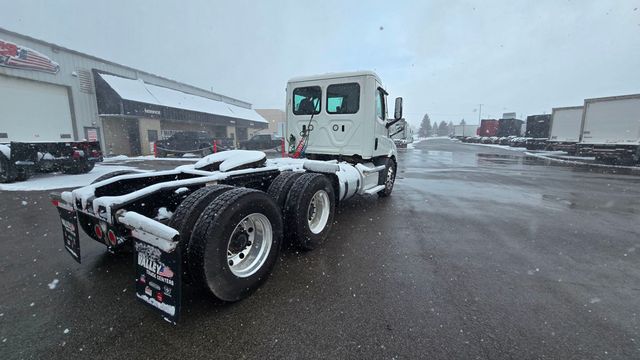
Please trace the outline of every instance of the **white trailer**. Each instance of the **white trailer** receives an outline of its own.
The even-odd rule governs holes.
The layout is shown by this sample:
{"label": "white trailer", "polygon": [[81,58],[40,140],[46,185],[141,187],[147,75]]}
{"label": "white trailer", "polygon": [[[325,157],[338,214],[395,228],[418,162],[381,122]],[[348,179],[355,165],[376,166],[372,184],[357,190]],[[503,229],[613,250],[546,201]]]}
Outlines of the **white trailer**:
{"label": "white trailer", "polygon": [[166,320],[175,323],[180,313],[182,276],[188,276],[193,284],[204,289],[213,297],[228,302],[241,300],[257,289],[273,270],[283,241],[306,251],[322,245],[331,228],[336,205],[356,195],[390,196],[393,189],[396,171],[396,148],[389,136],[389,129],[402,118],[402,98],[396,98],[394,118],[387,119],[386,93],[378,77],[373,72],[343,73],[293,79],[287,85],[287,124],[293,146],[293,158],[269,159],[260,151],[234,150],[208,155],[193,165],[183,165],[173,170],[133,174],[118,172],[105,175],[90,185],[50,196],[61,217],[64,247],[76,261],[81,262],[79,229],[114,252],[133,242],[136,262],[135,286],[137,299],[161,313]]}
{"label": "white trailer", "polygon": [[470,125],[464,124],[466,125],[455,125],[454,128],[454,137],[459,138],[472,137],[477,135],[477,130],[478,132],[479,125]]}
{"label": "white trailer", "polygon": [[570,154],[575,154],[577,144],[580,139],[581,128],[582,120],[583,106],[573,106],[571,107],[558,107],[552,109],[552,116],[550,130],[550,136],[547,142],[547,149],[557,151],[566,151]]}
{"label": "white trailer", "polygon": [[612,161],[622,163],[637,163],[640,159],[640,94],[590,99],[585,99],[582,123],[582,137],[578,146],[580,154],[593,154],[599,161]]}
{"label": "white trailer", "polygon": [[413,131],[410,125],[405,119],[402,119],[391,128],[390,129],[390,136],[395,143],[397,147],[402,148],[406,148],[408,144],[413,143],[414,139],[413,135]]}

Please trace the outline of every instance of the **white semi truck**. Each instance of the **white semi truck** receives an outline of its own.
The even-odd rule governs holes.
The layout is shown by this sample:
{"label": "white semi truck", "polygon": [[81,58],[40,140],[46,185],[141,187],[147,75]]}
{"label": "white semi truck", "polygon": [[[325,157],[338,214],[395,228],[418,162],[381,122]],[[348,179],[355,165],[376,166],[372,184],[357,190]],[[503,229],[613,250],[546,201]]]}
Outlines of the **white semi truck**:
{"label": "white semi truck", "polygon": [[619,163],[638,163],[640,159],[640,94],[609,97],[603,98],[585,99],[582,123],[582,137],[578,147],[580,154],[592,154],[600,161],[613,161]]}
{"label": "white semi truck", "polygon": [[393,140],[398,148],[406,148],[408,144],[413,143],[414,139],[414,134],[412,128],[408,122],[403,118],[393,126],[390,130],[390,136]]}
{"label": "white semi truck", "polygon": [[396,147],[389,136],[389,129],[402,118],[402,98],[396,98],[394,118],[387,118],[387,95],[378,76],[372,72],[354,72],[291,79],[287,86],[287,131],[294,146],[293,158],[269,159],[260,151],[232,150],[210,155],[191,165],[185,165],[172,170],[141,174],[113,173],[97,179],[92,185],[50,196],[61,218],[65,248],[77,262],[81,261],[79,229],[114,252],[128,245],[133,244],[136,266],[135,283],[137,299],[161,313],[166,320],[175,323],[180,313],[182,276],[187,276],[194,285],[204,289],[215,298],[229,302],[241,300],[256,290],[272,271],[283,241],[306,251],[321,246],[331,229],[336,205],[356,195],[389,196],[393,189],[397,167]]}
{"label": "white semi truck", "polygon": [[552,109],[552,115],[549,139],[547,142],[547,149],[555,151],[565,151],[572,155],[576,153],[577,145],[580,140],[583,106],[575,106],[571,107],[558,107]]}

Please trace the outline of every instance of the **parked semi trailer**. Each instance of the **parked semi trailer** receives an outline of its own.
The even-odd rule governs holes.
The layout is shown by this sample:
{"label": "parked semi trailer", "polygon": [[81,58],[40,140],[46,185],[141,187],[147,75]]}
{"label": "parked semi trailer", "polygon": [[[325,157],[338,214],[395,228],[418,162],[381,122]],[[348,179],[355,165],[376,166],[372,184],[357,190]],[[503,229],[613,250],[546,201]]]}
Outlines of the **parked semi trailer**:
{"label": "parked semi trailer", "polygon": [[524,124],[524,121],[518,119],[510,118],[499,119],[498,130],[496,136],[499,137],[504,137],[515,136],[519,137],[522,136],[522,128]]}
{"label": "parked semi trailer", "polygon": [[582,123],[582,137],[578,147],[580,154],[593,154],[598,161],[613,161],[619,163],[638,163],[640,159],[640,94],[609,97],[603,98],[585,99]]}
{"label": "parked semi trailer", "polygon": [[492,137],[496,136],[498,131],[499,121],[496,119],[483,119],[478,130],[478,134],[477,135],[481,137]]}
{"label": "parked semi trailer", "polygon": [[26,180],[35,172],[46,172],[61,171],[68,174],[75,174],[86,173],[92,170],[96,162],[102,161],[102,154],[99,142],[85,141],[73,141],[71,142],[13,142],[0,144],[0,183]]}
{"label": "parked semi trailer", "polygon": [[139,174],[112,173],[98,179],[91,185],[50,196],[61,218],[65,248],[77,262],[82,261],[78,227],[113,252],[133,244],[136,268],[135,281],[135,297],[160,313],[167,320],[175,324],[180,313],[183,276],[215,298],[229,302],[241,300],[256,290],[272,271],[283,241],[306,251],[321,246],[332,225],[336,205],[356,195],[390,196],[393,188],[397,169],[396,147],[388,131],[402,118],[402,98],[396,98],[394,118],[387,119],[387,95],[378,76],[371,72],[354,72],[291,79],[287,86],[287,132],[295,142],[294,158],[268,159],[262,151],[234,150],[208,155],[193,165],[183,165],[173,170]]}
{"label": "parked semi trailer", "polygon": [[530,150],[544,149],[549,136],[550,125],[552,114],[543,114],[541,115],[532,115],[527,117],[525,133],[525,147]]}
{"label": "parked semi trailer", "polygon": [[454,128],[454,137],[461,139],[463,138],[476,136],[479,126],[477,125],[468,125],[464,124],[466,125],[455,125]]}
{"label": "parked semi trailer", "polygon": [[575,106],[571,107],[563,107],[553,108],[549,136],[547,143],[547,150],[558,151],[565,151],[571,155],[575,155],[577,151],[577,145],[580,140],[583,106]]}

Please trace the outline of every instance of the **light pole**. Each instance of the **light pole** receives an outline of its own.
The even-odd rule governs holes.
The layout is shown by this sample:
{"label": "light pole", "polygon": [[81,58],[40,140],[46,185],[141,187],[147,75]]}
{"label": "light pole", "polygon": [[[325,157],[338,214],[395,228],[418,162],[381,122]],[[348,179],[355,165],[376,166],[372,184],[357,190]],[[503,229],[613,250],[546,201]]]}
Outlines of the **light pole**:
{"label": "light pole", "polygon": [[482,105],[484,104],[479,104],[479,125],[481,121],[481,117]]}

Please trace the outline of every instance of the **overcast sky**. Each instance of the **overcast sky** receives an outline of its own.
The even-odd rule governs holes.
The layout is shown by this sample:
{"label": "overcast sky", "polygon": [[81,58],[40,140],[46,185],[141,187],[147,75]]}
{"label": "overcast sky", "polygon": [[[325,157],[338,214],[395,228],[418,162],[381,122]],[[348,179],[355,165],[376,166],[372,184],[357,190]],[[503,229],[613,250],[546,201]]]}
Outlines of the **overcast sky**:
{"label": "overcast sky", "polygon": [[285,82],[293,76],[330,72],[371,69],[379,73],[391,97],[403,96],[405,100],[405,117],[416,125],[427,112],[434,120],[478,122],[478,104],[482,103],[482,117],[498,117],[504,112],[515,111],[519,117],[551,111],[551,107],[581,105],[584,98],[640,93],[640,0],[524,1],[313,1],[114,1],[1,1],[0,26],[8,29],[136,68],[251,102],[255,108],[284,108]]}

